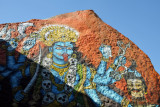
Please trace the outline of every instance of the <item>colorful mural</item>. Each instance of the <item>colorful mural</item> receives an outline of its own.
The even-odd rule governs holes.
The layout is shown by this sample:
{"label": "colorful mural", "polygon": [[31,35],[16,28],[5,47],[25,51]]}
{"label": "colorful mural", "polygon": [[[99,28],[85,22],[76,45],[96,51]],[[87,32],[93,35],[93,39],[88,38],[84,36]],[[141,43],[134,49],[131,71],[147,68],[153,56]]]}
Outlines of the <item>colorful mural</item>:
{"label": "colorful mural", "polygon": [[[114,102],[120,106],[125,107],[158,107],[158,104],[144,104],[145,100],[145,94],[147,94],[147,86],[145,81],[141,74],[137,71],[136,67],[137,67],[136,61],[132,59],[130,67],[126,65],[126,56],[127,51],[131,46],[130,42],[124,44],[123,40],[118,40],[116,45],[120,50],[117,52],[113,62],[109,61],[112,56],[112,46],[102,43],[97,51],[99,51],[102,56],[99,65],[95,66],[92,64],[87,62],[85,58],[79,50],[78,51],[79,47],[75,44],[80,37],[80,32],[74,28],[67,25],[62,24],[58,24],[46,25],[27,35],[25,31],[28,27],[35,26],[33,23],[21,23],[18,27],[19,36],[13,38],[11,35],[16,29],[8,29],[8,23],[0,30],[0,43],[1,49],[7,53],[6,58],[6,63],[0,65],[0,84],[1,104],[5,104],[9,106],[37,106],[48,107],[52,106],[61,107],[88,107],[93,106],[97,107],[110,106],[115,106],[105,104],[102,96]],[[120,94],[124,91],[120,89],[118,93],[111,85],[123,79],[127,84],[126,88],[130,97]],[[32,52],[36,45],[36,52]],[[7,104],[5,100],[9,101],[11,104]],[[141,103],[137,103],[137,100],[143,102]],[[7,89],[7,96],[4,97]],[[23,38],[23,42],[18,42],[22,40]],[[109,62],[110,66],[107,66]],[[119,89],[114,86],[116,89]],[[19,52],[16,50],[20,50]]]}

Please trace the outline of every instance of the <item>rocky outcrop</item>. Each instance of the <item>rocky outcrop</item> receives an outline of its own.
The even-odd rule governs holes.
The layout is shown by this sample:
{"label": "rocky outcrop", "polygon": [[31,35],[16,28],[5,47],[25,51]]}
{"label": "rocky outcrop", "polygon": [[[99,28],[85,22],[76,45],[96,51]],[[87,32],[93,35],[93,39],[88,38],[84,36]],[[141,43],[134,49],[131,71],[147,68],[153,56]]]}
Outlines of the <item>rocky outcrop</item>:
{"label": "rocky outcrop", "polygon": [[[17,61],[20,54],[25,54],[28,59],[34,59],[39,53],[39,44],[43,51],[51,45],[46,46],[45,40],[41,40],[49,38],[47,35],[43,37],[41,35],[41,31],[47,26],[57,25],[61,25],[68,26],[79,32],[79,36],[74,46],[76,47],[75,50],[81,58],[77,60],[84,60],[85,66],[91,66],[96,69],[100,63],[103,56],[98,48],[103,44],[111,47],[111,51],[112,57],[109,57],[109,60],[107,64],[107,69],[113,65],[115,58],[123,54],[122,50],[126,50],[124,56],[126,58],[126,62],[123,67],[119,67],[116,72],[122,72],[126,70],[131,69],[131,71],[135,71],[139,74],[131,74],[134,72],[126,73],[124,74],[122,79],[113,83],[110,89],[114,88],[115,92],[122,96],[126,96],[132,106],[139,105],[160,104],[160,76],[155,70],[149,58],[139,47],[126,37],[115,29],[110,26],[102,21],[98,16],[98,15],[91,10],[86,10],[82,11],[78,11],[70,13],[60,15],[47,19],[42,20],[38,19],[33,19],[26,22],[12,23],[0,24],[0,39],[4,41],[0,41],[0,65],[6,66],[8,62],[7,60],[10,50],[7,48],[10,47],[6,45],[6,42],[13,47],[15,46],[14,56],[16,61]],[[109,106],[106,102],[110,102],[115,103],[120,106],[114,99],[108,98],[104,95],[98,91],[98,94],[104,106]],[[31,48],[25,50],[23,48],[28,46],[24,46],[25,42],[29,39],[27,38],[31,38],[31,42],[33,45]],[[136,79],[141,80],[142,83],[140,85],[136,85],[136,83],[129,84],[129,79],[136,80]],[[6,71],[1,68],[1,81],[9,77],[2,75],[2,73]],[[143,95],[136,97],[138,92]],[[131,47],[125,48],[127,43]],[[35,40],[32,38],[36,38],[35,44],[32,42]],[[140,75],[139,77],[135,76],[135,75]],[[130,84],[133,87],[129,87]],[[133,75],[133,77],[128,75]],[[17,43],[17,45],[14,44]],[[11,95],[14,96],[14,94]],[[2,87],[3,89],[3,84]]]}

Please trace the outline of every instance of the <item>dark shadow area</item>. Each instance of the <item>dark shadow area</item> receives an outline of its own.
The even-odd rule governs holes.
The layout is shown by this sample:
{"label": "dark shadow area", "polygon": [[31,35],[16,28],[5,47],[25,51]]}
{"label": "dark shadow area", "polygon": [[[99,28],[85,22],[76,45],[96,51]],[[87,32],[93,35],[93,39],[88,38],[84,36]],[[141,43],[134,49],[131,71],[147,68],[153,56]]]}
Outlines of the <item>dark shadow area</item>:
{"label": "dark shadow area", "polygon": [[[57,105],[61,107],[66,107],[70,105],[70,106],[75,107],[83,107],[85,106],[90,107],[94,107],[95,104],[92,99],[88,96],[84,94],[79,92],[68,86],[68,92],[66,91],[67,89],[60,89],[64,95],[58,96],[57,95],[61,93],[55,93],[53,89],[53,88],[49,89],[50,86],[53,87],[53,84],[58,84],[58,86],[56,87],[63,88],[66,86],[66,83],[62,81],[58,78],[53,76],[51,73],[49,74],[51,79],[51,84],[47,83],[43,83],[44,81],[44,77],[42,77],[42,69],[48,71],[50,71],[49,70],[35,62],[31,59],[29,59],[24,55],[14,50],[15,51],[8,51],[8,47],[10,47],[10,45],[6,42],[1,40],[0,45],[0,106],[7,107],[22,107],[20,106],[27,107],[31,107],[50,106],[54,106],[54,104],[57,104],[56,107],[58,107]],[[25,93],[25,89],[27,89],[28,84],[30,84],[35,74],[36,70],[39,65],[38,74],[35,80]],[[23,96],[16,97],[16,95],[19,91]],[[45,85],[48,89],[45,93],[43,85]],[[52,94],[48,95],[45,94],[48,92],[53,92]],[[44,101],[51,101],[49,100],[54,100],[50,103],[47,103]],[[71,99],[73,100],[69,100],[73,94],[74,98]],[[52,83],[54,82],[58,81],[58,83]],[[16,100],[17,97],[19,101]],[[46,95],[46,98],[43,97]],[[53,105],[51,103],[53,103],[54,101]]]}

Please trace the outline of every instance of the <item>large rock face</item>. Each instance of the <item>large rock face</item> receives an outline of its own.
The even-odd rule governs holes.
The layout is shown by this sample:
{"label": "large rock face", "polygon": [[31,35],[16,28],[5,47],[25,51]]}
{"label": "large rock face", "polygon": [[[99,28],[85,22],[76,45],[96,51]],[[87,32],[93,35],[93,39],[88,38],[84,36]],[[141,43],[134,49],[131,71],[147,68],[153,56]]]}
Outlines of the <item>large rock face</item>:
{"label": "large rock face", "polygon": [[130,40],[113,28],[105,23],[91,10],[87,10],[81,11],[59,15],[45,20],[33,19],[26,22],[1,24],[0,27],[0,101],[0,105],[11,106],[23,105],[30,106],[72,106],[113,106],[122,106],[127,107],[131,106],[140,107],[143,105],[148,106],[155,106],[160,104],[160,75],[155,70],[148,56]]}

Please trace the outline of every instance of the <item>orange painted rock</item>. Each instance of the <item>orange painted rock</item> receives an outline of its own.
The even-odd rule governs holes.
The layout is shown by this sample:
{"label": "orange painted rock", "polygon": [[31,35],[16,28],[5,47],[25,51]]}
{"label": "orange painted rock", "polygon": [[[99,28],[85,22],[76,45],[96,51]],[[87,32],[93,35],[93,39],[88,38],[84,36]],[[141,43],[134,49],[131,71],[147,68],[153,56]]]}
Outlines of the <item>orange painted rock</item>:
{"label": "orange painted rock", "polygon": [[[0,104],[9,106],[14,105],[20,105],[25,104],[29,106],[49,106],[53,105],[60,106],[94,106],[92,105],[101,106],[127,106],[129,105],[138,107],[143,105],[148,106],[152,105],[153,106],[160,104],[160,75],[155,70],[148,56],[130,40],[122,34],[102,21],[92,10],[86,10],[82,11],[78,11],[71,13],[64,14],[42,20],[37,19],[33,19],[26,22],[1,24],[0,27],[0,92]],[[9,100],[9,104],[5,102]]]}

